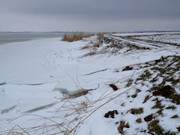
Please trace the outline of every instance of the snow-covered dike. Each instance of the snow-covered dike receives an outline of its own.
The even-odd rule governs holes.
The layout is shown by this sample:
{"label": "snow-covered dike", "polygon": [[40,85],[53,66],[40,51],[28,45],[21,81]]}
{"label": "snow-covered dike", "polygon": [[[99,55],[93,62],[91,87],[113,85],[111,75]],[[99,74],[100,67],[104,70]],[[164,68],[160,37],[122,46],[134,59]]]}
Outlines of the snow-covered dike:
{"label": "snow-covered dike", "polygon": [[[97,48],[87,47],[92,45],[97,40],[94,38],[88,38],[80,41],[72,42],[61,41],[61,38],[47,38],[15,43],[9,43],[0,46],[0,135],[12,135],[16,134],[31,135],[53,135],[58,134],[67,135],[71,134],[84,135],[115,135],[122,134],[133,135],[137,134],[140,135],[156,133],[153,128],[154,125],[159,128],[159,132],[168,133],[166,132],[177,134],[180,125],[179,118],[180,110],[179,101],[173,98],[171,102],[162,96],[152,94],[149,90],[153,88],[155,84],[160,84],[164,76],[159,76],[159,71],[152,68],[152,62],[159,60],[154,66],[166,67],[176,69],[179,65],[175,63],[179,62],[180,50],[178,46],[163,46],[152,49],[142,49],[142,44],[138,41],[135,45],[139,43],[141,48],[133,47],[118,48],[115,54],[111,43],[104,43]],[[160,77],[154,82],[139,77],[147,70],[153,74],[148,79],[158,76]],[[67,91],[70,93],[81,91],[86,92],[71,98],[61,91]],[[157,113],[158,108],[154,107],[154,102],[160,106],[164,107],[163,116]],[[178,80],[180,75],[180,71],[174,70],[171,76]],[[176,93],[175,95],[179,96],[179,81],[174,86]],[[146,121],[144,118],[152,114],[153,120]],[[156,43],[148,43],[141,41],[148,46]],[[163,85],[169,85],[173,82],[167,82]],[[171,109],[165,109],[170,106],[171,106]],[[174,64],[170,62],[174,60]],[[156,100],[153,96],[157,96]],[[169,118],[173,116],[177,118]],[[156,123],[160,123],[161,127]],[[146,97],[146,103],[144,100]],[[174,105],[175,109],[172,109]]]}

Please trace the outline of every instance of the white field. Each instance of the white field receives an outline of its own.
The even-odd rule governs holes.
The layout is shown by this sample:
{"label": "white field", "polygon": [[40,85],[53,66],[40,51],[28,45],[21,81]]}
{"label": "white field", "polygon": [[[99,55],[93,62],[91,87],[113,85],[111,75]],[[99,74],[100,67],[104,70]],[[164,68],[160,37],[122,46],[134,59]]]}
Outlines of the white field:
{"label": "white field", "polygon": [[[176,55],[180,55],[180,49],[173,47],[164,47],[145,51],[141,51],[125,54],[111,55],[106,53],[87,57],[80,57],[89,51],[87,50],[81,50],[80,48],[90,43],[91,39],[69,43],[67,42],[61,41],[61,38],[47,38],[22,42],[5,44],[0,46],[0,129],[0,135],[16,134],[21,133],[24,135],[45,135],[62,134],[67,135],[70,129],[76,129],[76,135],[116,135],[118,134],[116,122],[121,118],[129,121],[134,124],[127,132],[128,135],[137,134],[145,134],[138,132],[137,128],[147,129],[147,124],[144,122],[138,125],[133,121],[137,118],[130,114],[124,115],[128,108],[143,106],[145,111],[139,116],[143,117],[149,114],[150,111],[153,112],[150,108],[152,105],[152,101],[142,105],[140,101],[144,99],[144,93],[142,93],[131,103],[127,103],[127,106],[123,107],[119,105],[127,100],[126,97],[128,93],[132,93],[137,86],[133,86],[129,88],[124,87],[128,79],[137,75],[141,71],[133,72],[135,71],[115,72],[115,70],[123,68],[128,65],[132,65],[158,59],[162,56]],[[82,88],[86,88],[88,89],[95,88],[99,85],[98,89],[90,92],[86,95],[78,98],[62,100],[64,96],[59,92],[54,90],[55,87],[60,87],[72,91]],[[171,115],[171,112],[167,112],[166,117],[161,121],[164,128],[168,130],[176,131],[176,127],[180,124],[178,120],[174,120],[169,123],[167,117]],[[116,109],[120,110],[123,113],[114,119],[105,119],[104,115],[107,111]],[[117,82],[117,79],[120,90],[115,92],[108,86],[108,84]],[[104,69],[104,71],[89,75],[86,74]],[[176,111],[180,114],[180,107],[179,105]],[[148,89],[145,87],[141,89]]]}

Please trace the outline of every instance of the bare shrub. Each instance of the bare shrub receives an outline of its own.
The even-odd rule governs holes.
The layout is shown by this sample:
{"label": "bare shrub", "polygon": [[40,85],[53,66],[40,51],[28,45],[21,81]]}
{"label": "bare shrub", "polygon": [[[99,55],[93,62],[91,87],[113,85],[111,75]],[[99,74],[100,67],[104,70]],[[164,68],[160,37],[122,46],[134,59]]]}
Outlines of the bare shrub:
{"label": "bare shrub", "polygon": [[90,37],[92,35],[88,34],[84,34],[82,33],[80,34],[65,34],[62,40],[64,41],[71,42],[82,40],[84,38]]}

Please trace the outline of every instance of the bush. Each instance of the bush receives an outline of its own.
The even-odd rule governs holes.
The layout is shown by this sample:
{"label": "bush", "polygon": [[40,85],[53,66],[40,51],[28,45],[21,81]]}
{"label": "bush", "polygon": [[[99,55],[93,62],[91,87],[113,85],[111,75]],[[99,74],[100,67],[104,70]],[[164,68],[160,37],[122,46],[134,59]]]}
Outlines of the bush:
{"label": "bush", "polygon": [[82,40],[84,38],[90,37],[92,35],[86,34],[68,34],[70,35],[66,34],[65,34],[62,40],[64,41],[71,42]]}

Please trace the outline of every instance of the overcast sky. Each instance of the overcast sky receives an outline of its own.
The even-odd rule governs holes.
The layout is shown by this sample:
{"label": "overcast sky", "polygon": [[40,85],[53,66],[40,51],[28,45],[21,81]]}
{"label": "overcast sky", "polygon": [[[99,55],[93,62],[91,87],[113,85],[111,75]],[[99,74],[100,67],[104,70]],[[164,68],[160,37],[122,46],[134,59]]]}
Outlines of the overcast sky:
{"label": "overcast sky", "polygon": [[0,0],[0,31],[131,31],[154,30],[180,30],[180,0]]}

